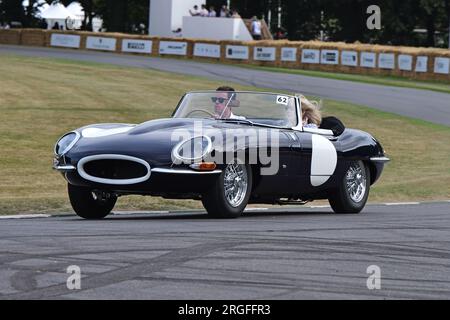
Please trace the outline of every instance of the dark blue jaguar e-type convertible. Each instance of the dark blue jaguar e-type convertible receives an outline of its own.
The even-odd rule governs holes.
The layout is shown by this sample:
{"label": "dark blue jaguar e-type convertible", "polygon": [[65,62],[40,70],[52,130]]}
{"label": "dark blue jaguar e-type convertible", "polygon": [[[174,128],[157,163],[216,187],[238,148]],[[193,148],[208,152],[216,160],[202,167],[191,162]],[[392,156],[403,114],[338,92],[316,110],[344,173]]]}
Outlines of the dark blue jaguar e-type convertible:
{"label": "dark blue jaguar e-type convertible", "polygon": [[318,199],[328,199],[334,211],[340,213],[358,213],[364,208],[369,194],[369,188],[380,176],[387,158],[379,142],[369,134],[362,131],[345,128],[339,120],[332,117],[324,118],[320,128],[303,127],[301,119],[301,97],[275,93],[203,91],[186,93],[179,103],[171,118],[148,121],[140,124],[96,124],[80,128],[63,135],[55,145],[54,169],[59,170],[68,182],[68,193],[73,208],[79,216],[88,219],[99,219],[109,215],[118,197],[128,195],[147,195],[175,199],[200,199],[211,217],[229,218],[240,216],[248,203],[283,204],[301,204]]}

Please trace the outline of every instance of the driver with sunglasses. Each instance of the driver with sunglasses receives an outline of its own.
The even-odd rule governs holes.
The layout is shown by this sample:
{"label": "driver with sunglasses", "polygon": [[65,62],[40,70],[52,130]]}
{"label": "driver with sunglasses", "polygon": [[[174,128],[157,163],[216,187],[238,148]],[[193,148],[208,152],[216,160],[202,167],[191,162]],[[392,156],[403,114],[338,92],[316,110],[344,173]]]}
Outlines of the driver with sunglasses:
{"label": "driver with sunglasses", "polygon": [[217,93],[211,99],[214,104],[215,118],[218,119],[232,119],[245,120],[245,117],[239,116],[233,114],[231,108],[239,106],[239,102],[236,98],[236,94],[234,93],[235,89],[231,87],[226,86],[222,86],[216,89]]}

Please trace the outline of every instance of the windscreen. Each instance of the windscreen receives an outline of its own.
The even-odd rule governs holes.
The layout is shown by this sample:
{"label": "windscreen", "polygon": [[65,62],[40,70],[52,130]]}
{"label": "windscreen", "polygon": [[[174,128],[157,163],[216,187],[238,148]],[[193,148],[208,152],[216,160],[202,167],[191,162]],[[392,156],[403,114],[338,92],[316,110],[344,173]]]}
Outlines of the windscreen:
{"label": "windscreen", "polygon": [[247,120],[257,124],[261,124],[279,127],[293,127],[297,125],[297,119],[295,97],[287,95],[266,93],[238,92],[213,91],[211,92],[195,92],[186,94],[180,103],[178,108],[174,115],[177,118],[207,118],[221,120]]}

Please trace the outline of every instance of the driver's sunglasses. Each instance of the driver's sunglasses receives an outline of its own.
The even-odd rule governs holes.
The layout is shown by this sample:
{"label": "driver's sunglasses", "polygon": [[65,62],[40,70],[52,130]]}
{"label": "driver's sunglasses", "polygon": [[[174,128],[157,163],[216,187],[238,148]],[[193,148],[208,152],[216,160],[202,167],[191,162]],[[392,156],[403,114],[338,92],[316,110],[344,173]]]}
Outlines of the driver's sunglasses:
{"label": "driver's sunglasses", "polygon": [[222,104],[223,103],[227,100],[228,100],[228,99],[220,97],[219,98],[217,97],[211,97],[211,99],[213,103],[217,103],[217,102]]}

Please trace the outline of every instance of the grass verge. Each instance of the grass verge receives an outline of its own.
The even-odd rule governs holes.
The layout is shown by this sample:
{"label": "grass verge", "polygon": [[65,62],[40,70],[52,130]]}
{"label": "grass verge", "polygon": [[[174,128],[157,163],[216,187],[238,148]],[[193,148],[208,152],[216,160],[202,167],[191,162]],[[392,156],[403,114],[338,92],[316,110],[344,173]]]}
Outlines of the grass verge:
{"label": "grass verge", "polygon": [[450,93],[450,83],[446,83],[438,81],[420,81],[401,77],[389,76],[363,75],[338,73],[318,71],[308,70],[293,69],[273,67],[237,64],[235,66],[252,69],[274,72],[308,76],[331,79],[365,83],[370,84],[390,86],[407,88],[436,91],[444,93]]}
{"label": "grass verge", "polygon": [[[67,131],[91,123],[107,122],[138,123],[154,118],[169,117],[182,94],[190,90],[214,89],[224,83],[195,77],[171,74],[162,72],[90,63],[78,63],[59,60],[0,55],[0,112],[1,116],[0,129],[0,214],[59,212],[71,211],[66,192],[66,182],[51,169],[53,146],[57,138]],[[450,128],[374,110],[366,107],[325,100],[324,113],[334,115],[342,119],[347,126],[368,131],[380,140],[393,161],[387,167],[379,183],[374,186],[369,200],[373,202],[387,201],[436,200],[450,198]],[[126,197],[119,200],[117,209],[135,210],[140,209],[151,210],[191,208],[200,208],[200,203],[193,201],[172,201],[149,197]],[[237,89],[246,90],[264,90],[229,83]]]}

